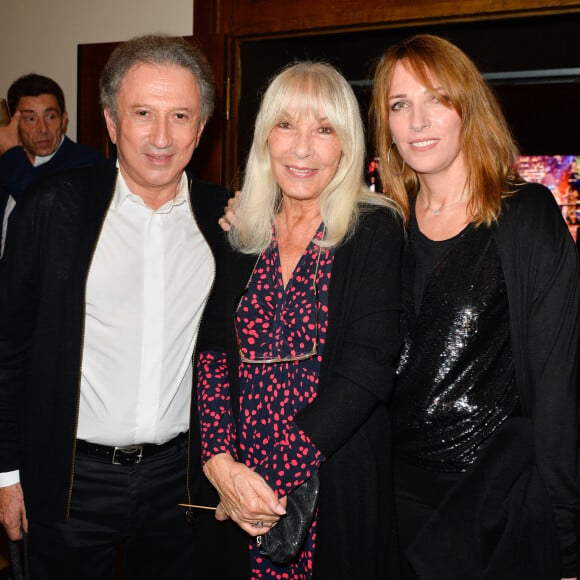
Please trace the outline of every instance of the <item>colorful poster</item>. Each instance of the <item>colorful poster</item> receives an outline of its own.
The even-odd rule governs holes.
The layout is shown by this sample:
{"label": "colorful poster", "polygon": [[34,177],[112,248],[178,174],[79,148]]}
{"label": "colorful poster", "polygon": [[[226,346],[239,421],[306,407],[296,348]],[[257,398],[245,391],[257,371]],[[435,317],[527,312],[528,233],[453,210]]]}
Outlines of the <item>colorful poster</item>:
{"label": "colorful poster", "polygon": [[527,181],[541,183],[550,189],[562,211],[562,215],[568,225],[572,236],[576,239],[580,222],[580,155],[555,155],[553,156],[522,156],[518,158],[517,168],[521,176]]}

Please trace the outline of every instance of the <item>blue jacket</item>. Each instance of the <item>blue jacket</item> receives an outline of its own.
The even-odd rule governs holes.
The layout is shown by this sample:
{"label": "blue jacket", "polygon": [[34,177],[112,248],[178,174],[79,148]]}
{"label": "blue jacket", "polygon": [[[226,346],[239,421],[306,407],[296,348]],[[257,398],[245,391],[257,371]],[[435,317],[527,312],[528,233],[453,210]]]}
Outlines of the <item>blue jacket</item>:
{"label": "blue jacket", "polygon": [[[105,158],[98,150],[84,145],[78,144],[65,137],[62,143],[52,158],[44,164],[35,167],[30,161],[24,149],[20,146],[13,147],[0,156],[0,229],[5,233],[3,229],[4,217],[8,200],[10,196],[17,202],[21,194],[30,184],[43,177],[64,170],[103,162]],[[8,227],[12,224],[9,220]]]}
{"label": "blue jacket", "polygon": [[[0,182],[16,201],[23,190],[31,183],[41,177],[63,170],[104,162],[104,156],[96,149],[76,143],[65,137],[61,145],[53,157],[47,162],[36,167],[32,165],[24,149],[19,146],[10,149],[0,156]],[[0,207],[4,207],[7,199],[0,199]]]}

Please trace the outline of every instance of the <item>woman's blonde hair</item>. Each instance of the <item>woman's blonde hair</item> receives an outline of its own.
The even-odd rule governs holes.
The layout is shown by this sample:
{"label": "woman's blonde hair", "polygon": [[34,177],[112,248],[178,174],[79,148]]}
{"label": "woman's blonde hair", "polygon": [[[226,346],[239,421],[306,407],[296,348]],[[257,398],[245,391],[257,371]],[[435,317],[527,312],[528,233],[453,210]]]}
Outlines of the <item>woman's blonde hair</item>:
{"label": "woman's blonde hair", "polygon": [[319,198],[320,213],[326,228],[325,240],[320,244],[329,247],[336,246],[350,234],[357,222],[361,203],[395,205],[385,196],[369,192],[364,180],[365,146],[364,130],[357,99],[345,78],[331,65],[320,62],[305,61],[288,66],[273,78],[264,94],[255,124],[253,140],[246,165],[243,185],[236,211],[236,221],[229,233],[229,240],[233,247],[244,253],[259,253],[270,244],[274,219],[282,204],[282,193],[273,176],[268,149],[268,138],[275,125],[286,118],[285,114],[290,105],[301,114],[312,115],[316,118],[325,117],[337,135],[342,151],[342,156],[336,173]]}
{"label": "woman's blonde hair", "polygon": [[[380,158],[380,176],[387,193],[402,207],[407,220],[409,216],[410,199],[415,197],[419,189],[418,177],[413,169],[405,165],[394,144],[389,126],[389,95],[393,72],[397,63],[402,62],[424,86],[435,92],[443,103],[456,110],[462,121],[462,150],[467,172],[467,189],[470,193],[469,207],[473,223],[490,225],[500,214],[502,197],[510,194],[521,180],[514,167],[518,149],[495,96],[475,65],[460,49],[445,39],[427,34],[420,34],[388,49],[380,60],[375,72],[371,111],[371,115],[377,152]],[[434,79],[443,89],[437,92],[433,85]]]}

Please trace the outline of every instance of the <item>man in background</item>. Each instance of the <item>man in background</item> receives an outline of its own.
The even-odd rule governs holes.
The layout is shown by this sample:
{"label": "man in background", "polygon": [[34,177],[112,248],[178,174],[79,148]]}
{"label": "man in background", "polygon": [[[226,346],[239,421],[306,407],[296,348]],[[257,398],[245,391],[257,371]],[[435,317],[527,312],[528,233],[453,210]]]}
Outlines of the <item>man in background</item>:
{"label": "man in background", "polygon": [[74,142],[65,136],[68,121],[63,90],[53,79],[36,74],[27,74],[17,79],[10,87],[7,94],[8,107],[12,115],[11,124],[0,128],[0,222],[2,228],[2,243],[0,247],[0,256],[2,255],[9,216],[22,191],[32,182],[41,177],[62,170],[102,162],[105,157],[95,149]]}
{"label": "man in background", "polygon": [[117,149],[117,162],[62,172],[37,182],[25,190],[14,211],[14,227],[0,267],[0,487],[0,521],[13,541],[26,535],[31,579],[111,580],[120,560],[121,579],[176,580],[202,577],[204,554],[195,554],[192,531],[181,503],[190,503],[191,490],[200,474],[199,449],[189,441],[197,431],[192,362],[197,333],[214,278],[216,253],[225,240],[217,223],[229,194],[223,188],[196,180],[185,171],[214,107],[215,91],[212,71],[202,53],[183,39],[154,35],[132,39],[115,49],[101,75],[101,101],[109,134]]}

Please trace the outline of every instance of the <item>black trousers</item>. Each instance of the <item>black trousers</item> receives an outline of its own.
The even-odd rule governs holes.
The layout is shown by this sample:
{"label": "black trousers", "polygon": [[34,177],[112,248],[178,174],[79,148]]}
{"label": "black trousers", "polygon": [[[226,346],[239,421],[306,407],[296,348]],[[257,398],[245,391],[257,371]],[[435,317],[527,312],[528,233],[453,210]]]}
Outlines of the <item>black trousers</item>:
{"label": "black trousers", "polygon": [[176,446],[144,459],[141,463],[128,466],[109,464],[77,456],[72,497],[70,517],[65,523],[52,524],[30,521],[27,542],[28,561],[31,580],[111,580],[116,577],[125,580],[174,580],[202,578],[194,569],[194,561],[201,567],[201,558],[194,553],[195,548],[191,528],[186,521],[185,508],[177,506],[186,496],[187,443],[187,438]]}
{"label": "black trousers", "polygon": [[405,551],[431,516],[436,507],[440,504],[446,494],[464,474],[428,471],[396,460],[394,470],[394,483],[395,505],[401,562],[404,580],[417,580],[417,576],[405,556]]}

